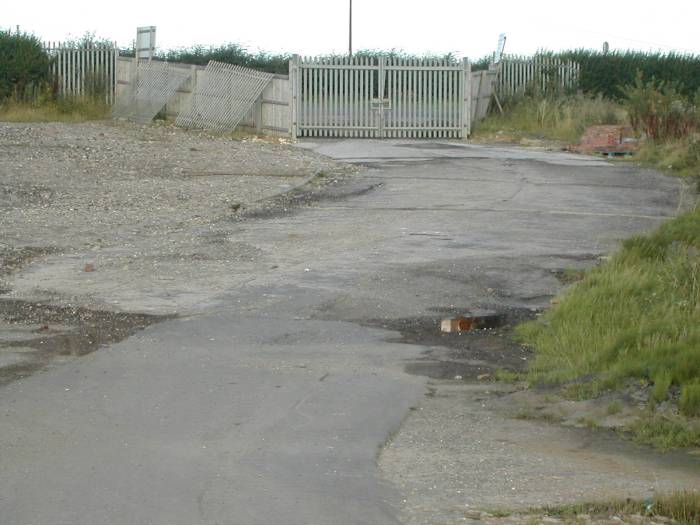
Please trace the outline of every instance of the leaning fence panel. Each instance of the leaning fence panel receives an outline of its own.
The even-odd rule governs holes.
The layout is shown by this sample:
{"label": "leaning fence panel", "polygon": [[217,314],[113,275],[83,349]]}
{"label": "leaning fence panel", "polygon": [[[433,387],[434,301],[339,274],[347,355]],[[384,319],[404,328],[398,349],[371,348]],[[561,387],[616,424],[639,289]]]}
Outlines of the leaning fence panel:
{"label": "leaning fence panel", "polygon": [[141,122],[149,122],[164,108],[166,104],[175,94],[178,88],[191,78],[190,70],[173,67],[166,62],[139,60],[136,69],[136,78],[130,93],[126,96],[119,98],[114,106],[113,112],[114,116],[125,118]]}
{"label": "leaning fence panel", "polygon": [[220,131],[233,130],[253,107],[265,88],[273,78],[273,74],[258,71],[240,66],[235,66],[214,61],[210,61],[197,83],[188,105],[175,120],[177,124],[184,127],[214,129]]}

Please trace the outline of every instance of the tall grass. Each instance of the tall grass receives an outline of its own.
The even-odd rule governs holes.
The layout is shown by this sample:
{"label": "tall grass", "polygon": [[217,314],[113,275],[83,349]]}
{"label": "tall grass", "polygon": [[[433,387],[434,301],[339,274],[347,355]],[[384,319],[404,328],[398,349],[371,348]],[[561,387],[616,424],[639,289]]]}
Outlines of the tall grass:
{"label": "tall grass", "polygon": [[559,303],[546,313],[541,320],[521,325],[518,330],[520,339],[536,349],[536,358],[529,368],[529,379],[536,383],[563,383],[571,381],[587,384],[590,388],[584,390],[593,394],[605,389],[618,387],[631,377],[657,385],[654,394],[657,402],[667,399],[673,387],[679,388],[683,402],[680,407],[685,416],[696,416],[700,410],[700,398],[697,385],[700,380],[700,206],[694,210],[665,223],[653,234],[631,238],[624,242],[622,248],[610,261],[590,271],[582,281],[572,286]]}
{"label": "tall grass", "polygon": [[503,114],[494,111],[486,119],[475,126],[477,135],[487,135],[500,132],[512,135],[531,135],[540,138],[576,142],[588,126],[600,124],[620,124],[626,121],[625,111],[619,104],[605,99],[601,96],[591,97],[580,95],[558,96],[548,96],[533,94],[506,100]]}

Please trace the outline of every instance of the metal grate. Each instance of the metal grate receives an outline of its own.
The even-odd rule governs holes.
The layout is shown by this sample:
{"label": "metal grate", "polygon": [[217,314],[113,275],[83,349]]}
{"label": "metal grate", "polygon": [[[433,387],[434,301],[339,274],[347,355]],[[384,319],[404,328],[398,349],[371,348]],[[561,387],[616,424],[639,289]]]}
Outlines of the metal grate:
{"label": "metal grate", "polygon": [[191,70],[173,67],[168,62],[140,61],[137,67],[135,87],[130,96],[118,101],[113,110],[113,114],[118,117],[123,117],[142,122],[150,122],[157,114],[175,94],[178,88],[191,78]]}
{"label": "metal grate", "polygon": [[233,130],[252,108],[274,75],[239,66],[230,65],[214,61],[210,61],[201,77],[198,81],[187,108],[180,113],[176,120],[177,124],[184,127],[214,129],[220,131]]}

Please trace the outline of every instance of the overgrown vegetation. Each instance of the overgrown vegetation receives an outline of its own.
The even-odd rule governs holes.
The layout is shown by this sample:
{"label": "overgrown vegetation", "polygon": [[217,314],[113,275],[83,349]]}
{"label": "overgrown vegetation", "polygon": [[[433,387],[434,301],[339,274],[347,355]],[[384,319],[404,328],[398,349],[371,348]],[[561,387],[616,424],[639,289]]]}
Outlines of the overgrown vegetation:
{"label": "overgrown vegetation", "polygon": [[655,79],[659,82],[676,84],[683,96],[692,97],[700,88],[700,56],[690,54],[646,52],[628,50],[605,53],[591,50],[581,49],[561,52],[551,55],[562,59],[576,61],[580,66],[580,78],[579,89],[590,95],[601,95],[610,99],[621,99],[625,98],[624,86],[633,85],[639,73],[645,79]]}
{"label": "overgrown vegetation", "polygon": [[576,504],[553,507],[546,507],[538,512],[545,515],[558,517],[575,522],[578,516],[587,515],[596,518],[609,518],[613,516],[638,515],[664,517],[674,520],[681,525],[697,525],[700,521],[700,492],[692,491],[677,491],[671,493],[655,495],[652,499],[646,501],[626,499],[617,499],[608,501]]}
{"label": "overgrown vegetation", "polygon": [[624,103],[628,112],[630,123],[637,131],[643,134],[649,139],[656,142],[661,142],[686,138],[697,129],[700,122],[700,109],[697,104],[700,100],[700,91],[690,98],[682,94],[682,85],[676,82],[666,82],[655,79],[645,81],[640,71],[633,84],[623,87]]}
{"label": "overgrown vegetation", "polygon": [[50,59],[43,49],[40,41],[34,36],[22,33],[0,32],[0,120],[22,122],[68,121],[72,122],[104,118],[109,114],[110,109],[105,100],[105,86],[100,75],[95,74],[84,81],[85,95],[78,97],[61,96],[57,93],[56,84],[50,73]]}
{"label": "overgrown vegetation", "polygon": [[[659,403],[670,399],[676,402],[682,414],[689,418],[700,416],[700,206],[692,211],[667,222],[650,235],[633,237],[623,242],[622,249],[608,261],[587,273],[583,280],[573,285],[556,304],[539,320],[521,325],[518,329],[520,340],[536,348],[537,354],[529,369],[529,379],[534,383],[574,384],[576,393],[582,396],[594,396],[608,389],[619,388],[633,378],[653,385],[651,403]],[[686,432],[680,437],[676,422],[669,422],[662,434],[679,434],[673,445],[700,445],[700,429],[684,423]],[[635,429],[638,435],[651,443],[659,439],[649,434],[648,426]]]}
{"label": "overgrown vegetation", "polygon": [[529,135],[544,139],[559,140],[569,142],[577,142],[588,126],[603,124],[620,124],[626,121],[625,111],[619,104],[605,99],[601,96],[592,97],[581,95],[547,95],[540,93],[529,93],[524,96],[505,101],[503,114],[495,111],[485,120],[477,124],[476,129],[478,135],[490,135],[496,133],[518,136],[525,136]]}
{"label": "overgrown vegetation", "polygon": [[49,70],[49,58],[44,51],[39,40],[34,36],[22,33],[14,33],[0,30],[0,101],[11,97],[22,100],[33,97],[36,90],[44,90],[50,81]]}
{"label": "overgrown vegetation", "polygon": [[111,108],[106,103],[103,97],[67,97],[39,96],[30,101],[21,101],[11,98],[0,103],[0,121],[11,122],[82,122],[88,120],[97,120],[106,118],[110,115]]}

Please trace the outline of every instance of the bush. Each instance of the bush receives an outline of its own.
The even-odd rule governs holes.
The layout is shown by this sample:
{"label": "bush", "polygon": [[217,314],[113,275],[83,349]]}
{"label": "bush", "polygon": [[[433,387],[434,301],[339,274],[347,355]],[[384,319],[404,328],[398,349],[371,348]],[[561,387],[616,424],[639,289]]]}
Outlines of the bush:
{"label": "bush", "polygon": [[43,90],[50,80],[49,65],[50,61],[39,40],[32,35],[0,31],[0,100],[11,97],[15,97],[20,99],[33,98],[35,92]]}
{"label": "bush", "polygon": [[644,83],[642,72],[638,72],[633,84],[627,86],[622,89],[631,125],[638,131],[654,141],[665,141],[687,137],[694,130],[699,126],[698,110],[695,104],[681,93],[681,89],[678,83],[659,81],[654,78]]}
{"label": "bush", "polygon": [[572,60],[580,64],[580,79],[579,88],[586,94],[601,94],[607,98],[618,99],[623,97],[622,86],[633,84],[639,71],[647,79],[655,78],[658,82],[678,84],[681,94],[691,98],[700,88],[700,56],[688,54],[630,51],[618,51],[607,53],[581,49],[558,53],[554,55],[564,60]]}

